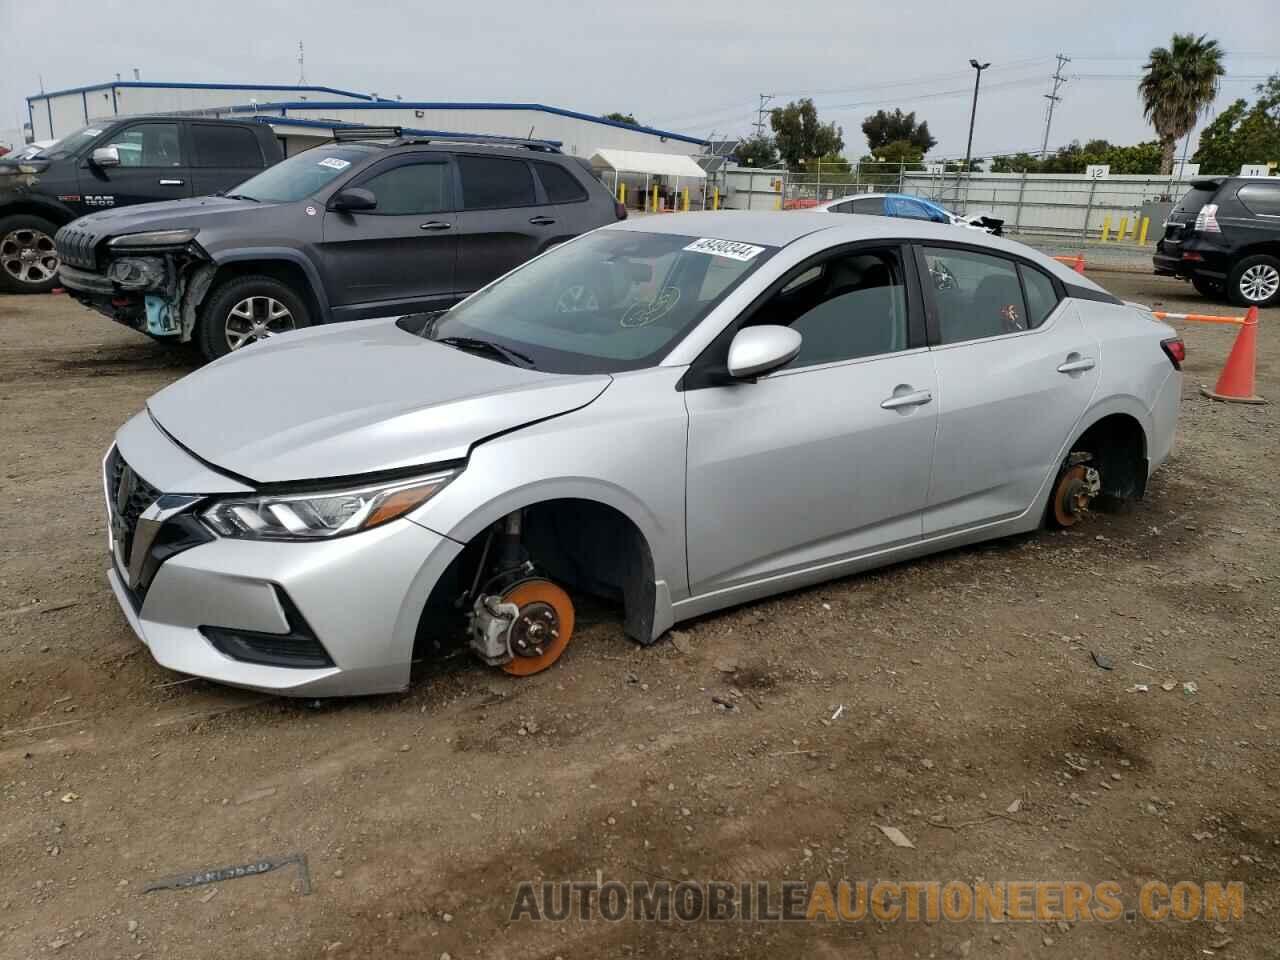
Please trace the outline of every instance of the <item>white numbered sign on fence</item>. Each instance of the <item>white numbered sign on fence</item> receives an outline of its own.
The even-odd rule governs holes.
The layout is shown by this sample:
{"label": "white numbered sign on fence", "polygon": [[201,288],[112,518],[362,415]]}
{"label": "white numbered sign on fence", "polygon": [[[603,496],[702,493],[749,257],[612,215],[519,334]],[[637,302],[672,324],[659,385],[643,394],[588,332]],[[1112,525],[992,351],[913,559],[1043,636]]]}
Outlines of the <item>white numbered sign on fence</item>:
{"label": "white numbered sign on fence", "polygon": [[1103,179],[1109,176],[1110,168],[1109,164],[1095,164],[1087,166],[1086,175],[1091,180]]}
{"label": "white numbered sign on fence", "polygon": [[945,171],[945,164],[941,163],[930,163],[926,165],[926,172],[930,175],[942,175]]}
{"label": "white numbered sign on fence", "polygon": [[1239,176],[1244,177],[1266,177],[1270,175],[1270,170],[1268,164],[1246,164],[1241,167]]}

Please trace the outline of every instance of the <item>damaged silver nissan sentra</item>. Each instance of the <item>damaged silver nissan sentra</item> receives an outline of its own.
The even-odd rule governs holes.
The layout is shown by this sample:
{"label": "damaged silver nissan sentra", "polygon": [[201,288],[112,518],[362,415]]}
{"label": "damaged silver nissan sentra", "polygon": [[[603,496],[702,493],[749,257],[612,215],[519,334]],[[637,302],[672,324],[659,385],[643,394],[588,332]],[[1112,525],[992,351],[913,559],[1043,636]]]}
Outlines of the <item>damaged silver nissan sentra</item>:
{"label": "damaged silver nissan sentra", "polygon": [[1171,329],[1039,253],[977,231],[879,217],[744,213],[691,214],[621,223],[589,233],[527,263],[448,311],[312,328],[240,350],[160,391],[119,432],[104,460],[112,586],[131,625],[163,666],[230,684],[300,696],[358,694],[404,689],[413,660],[463,645],[513,675],[533,674],[554,664],[574,637],[575,601],[591,594],[619,604],[626,635],[647,645],[678,621],[786,590],[958,545],[1082,519],[1096,496],[1138,497],[1173,445],[1184,346]]}

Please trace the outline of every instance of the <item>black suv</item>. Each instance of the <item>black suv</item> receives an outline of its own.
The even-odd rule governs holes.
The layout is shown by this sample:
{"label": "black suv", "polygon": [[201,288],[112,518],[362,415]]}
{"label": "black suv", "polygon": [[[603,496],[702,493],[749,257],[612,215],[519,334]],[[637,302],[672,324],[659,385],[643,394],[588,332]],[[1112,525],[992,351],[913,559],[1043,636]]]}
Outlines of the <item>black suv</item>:
{"label": "black suv", "polygon": [[282,149],[271,128],[262,123],[165,116],[139,116],[84,126],[32,157],[0,159],[0,289],[16,293],[41,293],[56,287],[58,262],[54,239],[57,228],[93,210],[210,194],[226,189],[282,159]]}
{"label": "black suv", "polygon": [[1268,306],[1280,300],[1280,178],[1211,177],[1194,179],[1191,189],[1170,214],[1153,259],[1156,274],[1175,275],[1191,281],[1197,291],[1210,298],[1225,297],[1238,306]]}
{"label": "black suv", "polygon": [[287,159],[220,196],[89,215],[57,233],[61,283],[79,301],[150,336],[195,341],[209,360],[273,334],[319,323],[446,308],[550,246],[627,215],[586,164],[541,141],[487,139],[482,142],[404,138],[393,127],[385,136],[354,130]]}

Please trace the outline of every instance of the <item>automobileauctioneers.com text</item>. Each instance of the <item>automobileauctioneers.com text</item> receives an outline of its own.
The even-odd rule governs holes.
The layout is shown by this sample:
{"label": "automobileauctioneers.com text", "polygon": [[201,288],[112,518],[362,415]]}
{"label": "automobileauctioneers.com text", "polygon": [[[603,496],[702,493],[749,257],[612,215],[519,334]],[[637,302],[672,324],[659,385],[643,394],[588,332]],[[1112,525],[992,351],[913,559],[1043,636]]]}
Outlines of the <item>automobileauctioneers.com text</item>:
{"label": "automobileauctioneers.com text", "polygon": [[814,922],[1031,922],[1204,921],[1217,923],[1243,920],[1245,889],[1243,882],[1148,881],[1127,895],[1119,882],[1009,880],[980,882],[867,880],[754,882],[696,881],[629,881],[596,879],[526,882],[517,885],[510,920],[556,921],[579,920],[678,922],[713,921]]}

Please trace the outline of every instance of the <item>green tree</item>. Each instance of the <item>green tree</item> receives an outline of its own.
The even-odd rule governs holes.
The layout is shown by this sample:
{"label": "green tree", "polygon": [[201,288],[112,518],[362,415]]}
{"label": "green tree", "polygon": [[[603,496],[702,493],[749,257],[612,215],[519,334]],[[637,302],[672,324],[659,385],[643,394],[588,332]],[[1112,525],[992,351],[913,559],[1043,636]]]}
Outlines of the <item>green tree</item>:
{"label": "green tree", "polygon": [[1280,73],[1256,88],[1259,98],[1251,108],[1245,99],[1239,99],[1220,113],[1201,133],[1199,147],[1193,159],[1200,164],[1204,174],[1235,174],[1243,164],[1280,161]]}
{"label": "green tree", "polygon": [[1223,51],[1216,40],[1210,40],[1204,35],[1174,34],[1169,48],[1158,47],[1151,50],[1139,88],[1145,116],[1157,132],[1161,149],[1160,173],[1165,174],[1172,172],[1176,142],[1193,128],[1197,119],[1215,99],[1219,88],[1219,79],[1225,72],[1222,62]]}
{"label": "green tree", "polygon": [[771,126],[774,132],[778,151],[791,169],[799,169],[801,160],[811,160],[830,154],[839,154],[844,146],[841,128],[833,123],[823,124],[818,119],[816,108],[811,98],[804,98],[771,111]]}
{"label": "green tree", "polygon": [[611,112],[603,115],[602,119],[633,125],[640,125],[632,113]]}
{"label": "green tree", "polygon": [[1019,173],[1023,172],[1034,173],[1040,172],[1041,161],[1025,152],[1021,152],[1011,156],[995,156],[990,169],[994,173]]}
{"label": "green tree", "polygon": [[924,169],[922,163],[924,151],[910,141],[900,140],[888,144],[871,154],[863,157],[859,163],[859,179],[864,183],[888,186],[898,186],[902,172],[916,171]]}
{"label": "green tree", "polygon": [[916,122],[916,115],[914,111],[906,114],[899,108],[891,112],[880,110],[864,119],[861,127],[866,137],[869,148],[873,153],[896,141],[906,141],[918,146],[922,154],[927,153],[938,142],[930,135],[927,122]]}
{"label": "green tree", "polygon": [[741,165],[759,168],[771,168],[778,162],[778,155],[773,139],[766,136],[760,135],[741,141],[734,150],[734,154]]}

